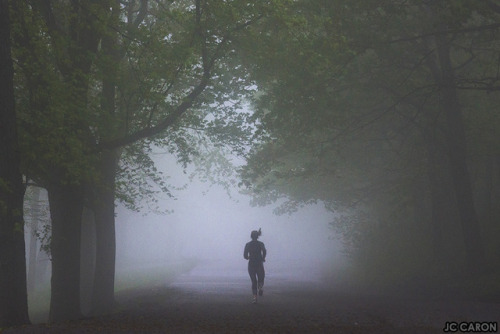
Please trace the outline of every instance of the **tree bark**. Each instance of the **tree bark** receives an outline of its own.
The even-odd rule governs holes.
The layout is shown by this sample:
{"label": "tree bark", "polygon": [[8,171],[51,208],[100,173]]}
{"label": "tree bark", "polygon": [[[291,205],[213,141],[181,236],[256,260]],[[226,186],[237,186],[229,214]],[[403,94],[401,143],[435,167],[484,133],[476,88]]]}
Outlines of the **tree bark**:
{"label": "tree bark", "polygon": [[29,323],[27,300],[27,291],[23,210],[24,187],[20,170],[20,159],[17,141],[17,137],[13,79],[13,67],[11,55],[10,29],[8,0],[0,0],[0,143],[0,276],[0,327],[24,324]]}
{"label": "tree bark", "polygon": [[[115,219],[115,181],[120,149],[105,150],[101,152],[97,168],[100,177],[99,184],[93,185],[94,195],[93,209],[95,214],[96,242],[96,261],[93,292],[92,297],[92,314],[98,315],[110,312],[114,305],[115,262],[116,258]],[[118,47],[118,36],[116,32],[110,32],[102,37],[102,54],[110,63],[106,68],[103,76],[101,108],[103,113],[110,119],[116,119],[116,97],[117,75],[121,56]],[[112,1],[111,6],[111,22],[119,22],[120,6],[119,1]],[[102,139],[112,135],[116,132],[121,132],[119,121],[104,127],[108,132],[102,134]]]}
{"label": "tree bark", "polygon": [[33,193],[33,198],[31,202],[31,223],[29,227],[29,237],[30,243],[29,249],[28,272],[27,285],[28,283],[28,295],[33,295],[35,291],[36,287],[36,270],[37,266],[38,244],[37,234],[38,224],[41,215],[40,212],[40,188],[34,186]]}
{"label": "tree bark", "polygon": [[428,160],[428,174],[430,189],[431,217],[431,232],[432,234],[431,239],[433,251],[433,259],[439,263],[443,258],[443,225],[446,220],[444,206],[445,206],[444,183],[439,176],[440,168],[438,161],[437,147],[434,142],[427,144],[429,162]]}
{"label": "tree bark", "polygon": [[446,35],[438,35],[436,39],[438,62],[439,60],[440,75],[438,83],[440,87],[440,98],[439,107],[445,116],[446,122],[446,137],[448,152],[450,173],[455,191],[460,219],[460,223],[465,247],[465,252],[467,267],[470,272],[479,272],[483,270],[485,265],[484,252],[480,231],[479,222],[475,208],[470,175],[468,170],[466,158],[466,138],[461,107],[458,98],[456,88],[456,82],[450,56],[450,42]]}
{"label": "tree bark", "polygon": [[100,163],[101,183],[94,189],[96,193],[93,207],[95,214],[96,238],[96,260],[94,286],[92,300],[92,314],[103,314],[111,311],[114,304],[115,261],[116,250],[115,231],[115,178],[118,160],[118,154],[116,150],[110,151],[106,150],[102,154]]}
{"label": "tree bark", "polygon": [[83,213],[82,220],[81,249],[81,280],[80,284],[81,302],[81,310],[84,315],[88,315],[91,313],[93,288],[95,273],[96,251],[96,241],[95,218],[94,211],[85,206]]}
{"label": "tree bark", "polygon": [[49,318],[51,322],[77,319],[81,317],[80,306],[80,252],[81,222],[83,210],[83,190],[81,186],[68,184],[49,184],[48,190],[52,228],[51,250],[52,264],[51,293],[51,298]]}
{"label": "tree bark", "polygon": [[[82,178],[74,180],[65,165],[65,159],[72,159],[67,153],[76,150],[84,163],[91,154],[92,136],[87,119],[88,98],[91,70],[102,32],[103,24],[95,14],[109,9],[107,1],[85,0],[75,0],[67,3],[68,7],[61,7],[70,11],[67,16],[54,16],[53,5],[50,1],[34,2],[32,7],[37,8],[44,19],[54,47],[61,51],[55,53],[57,66],[63,81],[67,87],[69,100],[63,102],[70,107],[65,111],[62,127],[69,129],[76,134],[75,138],[81,145],[77,147],[62,147],[58,154],[62,161],[52,169],[58,170],[58,174],[49,176],[47,181],[52,222],[52,239],[51,244],[52,266],[50,321],[74,319],[81,317],[81,301],[80,294],[81,270],[80,265],[81,255],[81,222],[84,204],[84,193],[82,184],[88,181]],[[67,145],[63,142],[61,146]]]}

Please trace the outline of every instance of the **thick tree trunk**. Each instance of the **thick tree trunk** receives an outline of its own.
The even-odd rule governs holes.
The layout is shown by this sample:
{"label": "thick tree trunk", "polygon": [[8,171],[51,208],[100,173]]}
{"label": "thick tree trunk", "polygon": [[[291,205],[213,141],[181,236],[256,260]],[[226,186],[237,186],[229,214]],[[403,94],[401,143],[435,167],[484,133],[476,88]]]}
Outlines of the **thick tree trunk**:
{"label": "thick tree trunk", "polygon": [[29,231],[29,249],[28,268],[27,287],[28,295],[33,296],[35,292],[36,288],[36,278],[37,256],[38,245],[37,241],[36,232],[32,227]]}
{"label": "thick tree trunk", "polygon": [[439,176],[439,167],[436,149],[433,145],[429,145],[432,147],[428,147],[429,162],[428,163],[428,175],[430,187],[431,216],[432,234],[431,241],[432,239],[433,257],[439,263],[443,258],[443,224],[446,220],[444,206],[445,208],[445,198],[443,189],[444,183]]}
{"label": "thick tree trunk", "polygon": [[13,67],[10,48],[10,28],[8,6],[8,1],[0,0],[0,144],[0,276],[0,327],[29,323],[27,301],[27,292],[23,211],[23,198],[24,192],[20,167],[20,160],[17,142],[16,119],[15,110],[13,80]]}
{"label": "thick tree trunk", "polygon": [[81,286],[80,290],[81,294],[81,309],[83,314],[87,315],[91,313],[93,288],[95,273],[96,249],[95,213],[90,208],[84,208],[82,219],[81,250]]}
{"label": "thick tree trunk", "polygon": [[[95,195],[93,207],[95,214],[96,240],[96,262],[93,294],[92,299],[92,314],[102,314],[110,312],[114,305],[115,260],[116,252],[115,219],[115,180],[120,150],[104,150],[101,154],[98,169],[100,177],[100,184],[94,187]],[[103,35],[101,44],[103,56],[111,63],[105,69],[103,80],[101,107],[103,112],[111,119],[115,119],[116,108],[115,104],[117,75],[119,64],[121,58],[118,48],[118,35],[114,32]],[[111,2],[111,21],[116,23],[119,19],[120,7],[119,2],[115,0]],[[107,124],[106,129],[111,132],[102,134],[102,139],[112,135],[116,130],[120,131],[116,124]]]}
{"label": "thick tree trunk", "polygon": [[494,181],[494,176],[495,162],[492,156],[487,156],[482,158],[476,163],[476,167],[478,176],[474,184],[478,215],[480,219],[485,225],[490,226],[493,224],[493,219],[494,215],[493,212],[494,208],[493,197],[493,190],[495,186]]}
{"label": "thick tree trunk", "polygon": [[475,209],[471,181],[466,160],[466,139],[462,113],[456,90],[454,72],[451,64],[450,53],[450,42],[445,35],[439,35],[436,39],[439,64],[441,74],[439,82],[440,88],[440,108],[446,119],[446,136],[448,151],[450,172],[455,191],[460,218],[460,222],[465,246],[466,258],[468,269],[472,272],[482,271],[485,266],[483,245],[480,233],[479,221]]}
{"label": "thick tree trunk", "polygon": [[51,295],[51,301],[49,319],[52,322],[81,318],[80,305],[80,249],[81,223],[83,208],[83,191],[81,186],[75,185],[71,185],[51,184],[48,189],[52,227],[51,252],[52,262]]}
{"label": "thick tree trunk", "polygon": [[33,295],[35,291],[36,287],[36,269],[37,265],[38,245],[38,240],[36,235],[38,226],[38,222],[41,216],[40,211],[40,197],[41,193],[40,188],[34,186],[33,193],[33,198],[31,202],[31,220],[29,228],[29,241],[30,239],[28,266],[28,276],[27,280],[28,288],[28,295]]}
{"label": "thick tree trunk", "polygon": [[116,246],[115,235],[115,179],[118,159],[116,151],[103,151],[100,163],[100,185],[96,187],[95,203],[93,207],[95,214],[96,238],[96,260],[94,286],[92,302],[92,310],[93,314],[103,314],[111,311],[114,304],[115,259]]}

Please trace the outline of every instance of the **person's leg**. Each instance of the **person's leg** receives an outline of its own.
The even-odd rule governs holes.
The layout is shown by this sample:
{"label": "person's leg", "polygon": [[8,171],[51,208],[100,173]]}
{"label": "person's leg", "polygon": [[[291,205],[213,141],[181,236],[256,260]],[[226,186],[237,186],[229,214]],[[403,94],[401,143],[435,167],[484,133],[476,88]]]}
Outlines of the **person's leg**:
{"label": "person's leg", "polygon": [[257,287],[258,283],[257,274],[256,268],[252,266],[248,266],[248,272],[251,279],[252,285],[252,292],[255,297],[257,294]]}
{"label": "person's leg", "polygon": [[265,274],[264,266],[262,265],[257,268],[256,272],[258,283],[258,288],[260,297],[261,296],[263,295],[263,289]]}

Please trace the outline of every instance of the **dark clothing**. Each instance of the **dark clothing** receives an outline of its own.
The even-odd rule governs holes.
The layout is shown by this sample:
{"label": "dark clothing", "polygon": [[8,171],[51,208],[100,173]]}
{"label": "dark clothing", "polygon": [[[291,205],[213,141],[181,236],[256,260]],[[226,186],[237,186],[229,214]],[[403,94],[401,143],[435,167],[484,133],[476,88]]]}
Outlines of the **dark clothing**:
{"label": "dark clothing", "polygon": [[256,240],[252,240],[245,245],[244,252],[244,258],[249,260],[248,266],[248,270],[252,283],[252,291],[255,296],[257,293],[257,288],[261,289],[264,284],[265,272],[263,264],[265,261],[266,254],[267,252],[264,243]]}
{"label": "dark clothing", "polygon": [[261,264],[266,261],[265,260],[266,254],[266,249],[264,245],[265,244],[261,242],[256,240],[252,240],[245,245],[244,252],[244,258],[248,260],[249,260],[249,266],[252,265],[256,265]]}
{"label": "dark clothing", "polygon": [[256,266],[252,266],[249,264],[248,268],[248,272],[250,276],[252,284],[252,291],[253,295],[257,295],[257,288],[262,289],[262,288],[264,284],[265,272],[264,267],[262,263],[259,263],[261,264]]}

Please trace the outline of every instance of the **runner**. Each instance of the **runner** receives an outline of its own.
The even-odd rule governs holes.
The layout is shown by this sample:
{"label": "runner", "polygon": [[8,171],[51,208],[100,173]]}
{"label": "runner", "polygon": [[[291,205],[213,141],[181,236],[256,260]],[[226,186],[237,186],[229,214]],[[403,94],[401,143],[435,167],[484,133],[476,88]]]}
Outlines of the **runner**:
{"label": "runner", "polygon": [[244,251],[244,258],[249,260],[248,265],[248,272],[250,276],[252,283],[253,303],[257,303],[257,294],[262,297],[263,293],[263,289],[265,273],[263,262],[265,262],[266,253],[267,253],[264,243],[257,240],[262,233],[260,227],[259,230],[251,232],[251,237],[252,241],[248,242],[245,246]]}

